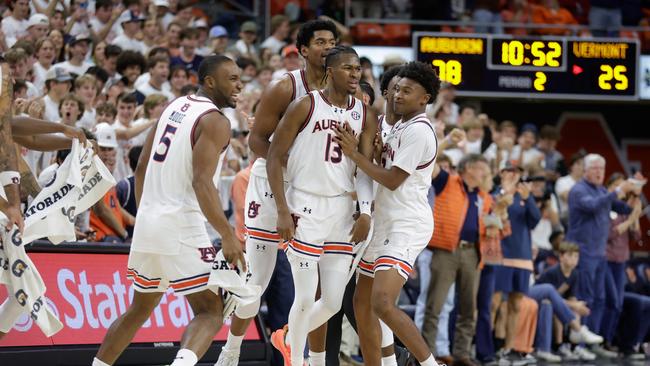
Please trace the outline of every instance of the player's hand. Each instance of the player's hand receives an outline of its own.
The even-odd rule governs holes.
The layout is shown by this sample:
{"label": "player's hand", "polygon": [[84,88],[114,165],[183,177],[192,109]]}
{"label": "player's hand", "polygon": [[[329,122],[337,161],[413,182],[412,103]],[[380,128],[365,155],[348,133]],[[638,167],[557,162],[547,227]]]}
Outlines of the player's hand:
{"label": "player's hand", "polygon": [[6,231],[9,232],[15,223],[18,228],[20,233],[22,234],[24,230],[24,221],[22,213],[18,207],[14,206],[9,206],[4,213],[7,217],[9,221],[8,226],[7,224]]}
{"label": "player's hand", "polygon": [[293,218],[289,212],[284,213],[279,213],[277,221],[277,229],[278,233],[282,239],[286,241],[290,241],[293,239],[295,230],[295,224]]}
{"label": "player's hand", "polygon": [[221,241],[222,250],[224,257],[230,265],[236,266],[242,271],[247,272],[246,263],[243,251],[241,245],[235,236],[231,229],[229,235],[222,237],[222,243]]}
{"label": "player's hand", "polygon": [[532,186],[533,185],[529,182],[523,183],[525,182],[519,182],[517,185],[517,191],[520,195],[522,199],[523,200],[527,200],[530,194]]}
{"label": "player's hand", "polygon": [[84,132],[81,128],[64,125],[63,128],[63,134],[67,137],[71,138],[72,139],[78,139],[82,146],[85,146],[87,140],[86,136]]}
{"label": "player's hand", "polygon": [[355,244],[359,243],[367,239],[368,234],[370,229],[370,225],[371,219],[369,215],[365,214],[361,214],[356,220],[350,233],[352,235],[351,242]]}
{"label": "player's hand", "polygon": [[358,139],[353,135],[350,127],[347,121],[343,126],[339,125],[336,131],[336,140],[340,146],[342,151],[346,156],[350,156],[356,152],[357,152],[358,143],[359,143]]}

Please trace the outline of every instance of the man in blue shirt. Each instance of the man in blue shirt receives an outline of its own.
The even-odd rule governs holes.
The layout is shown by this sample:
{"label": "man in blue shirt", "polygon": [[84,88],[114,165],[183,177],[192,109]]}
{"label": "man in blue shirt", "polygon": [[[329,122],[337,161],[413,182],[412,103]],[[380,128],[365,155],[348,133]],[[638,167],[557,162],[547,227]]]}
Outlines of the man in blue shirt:
{"label": "man in blue shirt", "polygon": [[[585,173],[583,179],[577,182],[568,195],[569,217],[569,227],[566,239],[579,244],[580,250],[580,260],[578,266],[580,286],[580,297],[591,310],[591,314],[583,321],[588,328],[598,332],[601,327],[601,322],[605,306],[605,287],[607,268],[606,254],[605,250],[610,226],[610,211],[614,211],[620,214],[628,214],[633,210],[620,199],[635,188],[629,180],[621,184],[615,191],[609,192],[603,185],[605,174],[605,160],[602,156],[595,154],[589,154],[584,159]],[[616,357],[617,355],[598,346],[592,349],[596,354],[606,357]]]}

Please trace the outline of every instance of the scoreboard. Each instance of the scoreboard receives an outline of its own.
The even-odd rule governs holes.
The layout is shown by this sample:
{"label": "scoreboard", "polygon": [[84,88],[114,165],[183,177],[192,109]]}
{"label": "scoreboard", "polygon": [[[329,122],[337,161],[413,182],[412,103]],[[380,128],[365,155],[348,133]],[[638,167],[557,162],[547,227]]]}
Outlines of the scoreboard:
{"label": "scoreboard", "polygon": [[638,100],[639,46],[638,40],[566,37],[515,37],[503,35],[415,32],[412,37],[416,60],[431,63],[441,80],[453,84],[462,96],[600,100]]}

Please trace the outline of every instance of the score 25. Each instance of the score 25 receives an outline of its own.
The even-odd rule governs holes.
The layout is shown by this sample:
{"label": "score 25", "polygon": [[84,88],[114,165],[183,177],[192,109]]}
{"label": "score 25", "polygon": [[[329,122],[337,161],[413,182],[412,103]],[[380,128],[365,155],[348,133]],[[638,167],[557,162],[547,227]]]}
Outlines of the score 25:
{"label": "score 25", "polygon": [[450,60],[446,61],[437,59],[432,61],[432,66],[437,67],[437,71],[439,79],[444,82],[447,82],[453,85],[459,85],[462,80],[462,66],[460,62],[456,60]]}
{"label": "score 25", "polygon": [[628,79],[625,74],[627,70],[626,66],[622,65],[610,66],[612,65],[601,65],[600,68],[601,73],[598,79],[598,84],[601,90],[611,90],[612,86],[611,81],[613,79],[617,81],[614,85],[614,88],[618,90],[627,90],[628,86]]}

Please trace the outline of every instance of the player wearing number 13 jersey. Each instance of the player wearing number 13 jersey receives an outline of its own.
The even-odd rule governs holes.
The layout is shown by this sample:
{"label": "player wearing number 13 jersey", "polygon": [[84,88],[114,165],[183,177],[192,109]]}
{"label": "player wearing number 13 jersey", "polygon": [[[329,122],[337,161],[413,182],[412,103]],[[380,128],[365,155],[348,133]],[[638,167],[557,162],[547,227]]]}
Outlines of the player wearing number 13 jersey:
{"label": "player wearing number 13 jersey", "polygon": [[[290,242],[287,254],[292,272],[295,290],[294,301],[289,314],[289,343],[293,351],[290,356],[290,366],[302,366],[304,346],[307,334],[323,324],[340,309],[348,274],[353,257],[353,243],[364,240],[368,233],[370,220],[369,212],[364,212],[355,224],[352,217],[355,210],[352,192],[357,191],[361,200],[372,201],[372,182],[365,179],[365,190],[354,184],[356,164],[344,155],[335,139],[337,127],[344,125],[361,140],[359,149],[366,160],[370,157],[377,124],[376,117],[353,95],[357,92],[361,71],[359,58],[353,48],[338,46],[328,52],[325,64],[328,77],[327,87],[323,90],[315,91],[292,103],[278,126],[270,148],[267,163],[267,173],[278,211],[277,228],[281,237]],[[289,187],[285,195],[282,169],[283,161],[288,152],[287,177]],[[314,301],[319,279],[321,296],[318,302]],[[274,347],[284,348],[274,341]],[[361,191],[367,194],[362,198]]]}
{"label": "player wearing number 13 jersey", "polygon": [[135,292],[129,309],[111,325],[94,361],[93,366],[111,365],[131,341],[136,332],[148,318],[168,288],[186,296],[195,315],[181,338],[181,348],[171,366],[192,366],[203,356],[223,322],[223,299],[207,288],[212,263],[217,254],[208,237],[205,226],[206,219],[222,235],[222,253],[230,264],[245,264],[243,252],[224,214],[216,187],[220,174],[221,162],[230,137],[230,121],[220,112],[223,107],[236,107],[236,99],[243,86],[240,80],[241,71],[234,61],[224,56],[209,56],[202,61],[198,72],[200,87],[197,95],[178,98],[164,110],[154,130],[148,135],[136,172],[136,200],[139,205],[126,275],[133,280]]}

